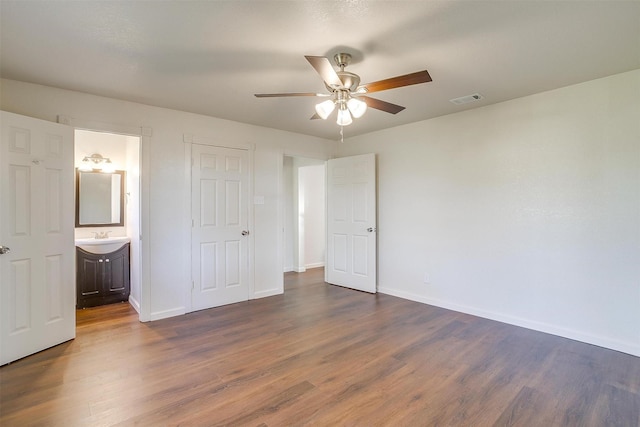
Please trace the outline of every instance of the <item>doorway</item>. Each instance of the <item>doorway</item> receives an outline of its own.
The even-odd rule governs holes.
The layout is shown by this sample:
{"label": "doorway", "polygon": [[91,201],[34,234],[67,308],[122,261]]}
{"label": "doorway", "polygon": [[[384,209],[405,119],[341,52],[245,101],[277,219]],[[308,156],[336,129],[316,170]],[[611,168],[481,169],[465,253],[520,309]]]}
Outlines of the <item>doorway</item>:
{"label": "doorway", "polygon": [[284,258],[283,272],[302,272],[312,268],[324,267],[326,258],[325,225],[326,206],[325,193],[326,168],[323,160],[302,157],[284,156],[283,161],[284,228],[283,226]]}
{"label": "doorway", "polygon": [[90,156],[97,153],[111,161],[113,169],[124,172],[125,179],[124,188],[124,219],[122,227],[118,225],[103,227],[75,227],[75,239],[93,237],[95,233],[105,232],[111,237],[128,237],[130,241],[130,291],[129,302],[137,312],[141,312],[142,293],[141,288],[141,206],[141,169],[140,164],[141,154],[141,137],[137,135],[131,135],[91,130],[76,129],[74,133],[75,146],[74,151],[74,162],[76,168],[80,167],[85,156]]}

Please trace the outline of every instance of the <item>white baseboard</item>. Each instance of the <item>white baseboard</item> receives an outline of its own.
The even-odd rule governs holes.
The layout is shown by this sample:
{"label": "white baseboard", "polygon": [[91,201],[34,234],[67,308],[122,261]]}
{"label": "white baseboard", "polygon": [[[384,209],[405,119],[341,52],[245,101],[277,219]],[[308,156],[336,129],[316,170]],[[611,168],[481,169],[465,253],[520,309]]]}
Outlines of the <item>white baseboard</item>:
{"label": "white baseboard", "polygon": [[323,267],[325,266],[325,263],[323,262],[318,262],[320,263],[316,263],[306,264],[305,267],[307,269],[309,269]]}
{"label": "white baseboard", "polygon": [[512,325],[571,339],[640,357],[640,345],[606,337],[591,334],[546,323],[517,317],[497,312],[488,311],[473,307],[461,305],[447,301],[428,298],[411,293],[391,288],[383,287],[379,287],[378,292],[389,295],[446,309],[476,316]]}
{"label": "white baseboard", "polygon": [[176,316],[183,315],[187,312],[186,311],[184,307],[178,307],[176,308],[159,312],[154,312],[150,314],[150,321],[160,320],[163,319]]}
{"label": "white baseboard", "polygon": [[134,308],[139,315],[140,312],[140,304],[134,297],[130,295],[128,302]]}
{"label": "white baseboard", "polygon": [[277,295],[283,294],[283,289],[273,289],[269,290],[266,290],[258,292],[255,292],[252,299],[258,299],[267,297]]}

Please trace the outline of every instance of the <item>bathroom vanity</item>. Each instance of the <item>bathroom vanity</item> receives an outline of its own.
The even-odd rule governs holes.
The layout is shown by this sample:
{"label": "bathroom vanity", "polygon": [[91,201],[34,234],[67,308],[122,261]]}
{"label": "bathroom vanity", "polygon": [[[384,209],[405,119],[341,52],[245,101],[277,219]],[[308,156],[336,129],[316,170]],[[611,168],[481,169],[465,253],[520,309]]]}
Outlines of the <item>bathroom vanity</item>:
{"label": "bathroom vanity", "polygon": [[130,265],[129,261],[130,241],[128,237],[110,237],[102,239],[91,238],[87,239],[76,239],[76,252],[77,308],[83,308],[128,301],[130,290]]}

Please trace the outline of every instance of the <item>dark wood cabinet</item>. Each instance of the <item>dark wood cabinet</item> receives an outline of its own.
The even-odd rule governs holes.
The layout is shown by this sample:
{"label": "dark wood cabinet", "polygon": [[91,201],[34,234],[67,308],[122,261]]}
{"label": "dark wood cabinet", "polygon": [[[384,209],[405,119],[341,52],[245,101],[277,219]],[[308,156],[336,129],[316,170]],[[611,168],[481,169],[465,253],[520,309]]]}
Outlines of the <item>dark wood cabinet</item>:
{"label": "dark wood cabinet", "polygon": [[96,254],[88,252],[80,248],[76,248],[77,264],[77,308],[84,308],[114,303],[128,300],[130,292],[130,280],[129,245],[128,243],[114,252],[103,254]]}

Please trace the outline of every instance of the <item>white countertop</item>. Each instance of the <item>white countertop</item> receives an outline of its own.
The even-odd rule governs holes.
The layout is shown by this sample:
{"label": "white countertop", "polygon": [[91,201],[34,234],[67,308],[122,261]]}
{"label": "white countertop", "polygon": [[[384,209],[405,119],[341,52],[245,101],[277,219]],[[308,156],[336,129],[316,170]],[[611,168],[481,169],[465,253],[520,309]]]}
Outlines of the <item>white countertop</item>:
{"label": "white countertop", "polygon": [[131,239],[125,236],[115,236],[101,239],[91,238],[81,238],[75,239],[75,245],[85,251],[96,254],[103,254],[112,252],[121,248],[124,244],[129,243]]}
{"label": "white countertop", "polygon": [[83,246],[104,245],[116,243],[126,243],[130,242],[130,238],[126,236],[115,236],[111,237],[99,239],[93,238],[79,238],[75,239],[76,246]]}

